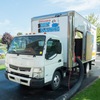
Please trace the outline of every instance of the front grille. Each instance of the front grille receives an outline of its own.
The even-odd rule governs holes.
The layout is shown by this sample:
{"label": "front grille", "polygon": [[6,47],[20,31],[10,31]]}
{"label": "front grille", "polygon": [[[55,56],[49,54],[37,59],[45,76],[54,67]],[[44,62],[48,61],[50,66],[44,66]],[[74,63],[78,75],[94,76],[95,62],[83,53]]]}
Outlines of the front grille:
{"label": "front grille", "polygon": [[31,69],[32,68],[20,67],[12,65],[10,65],[10,68],[15,70],[24,71],[28,71],[28,73]]}
{"label": "front grille", "polygon": [[29,78],[29,75],[19,74],[20,73],[11,72],[11,74],[23,77],[28,78]]}
{"label": "front grille", "polygon": [[18,67],[16,66],[10,65],[10,67],[11,69],[18,70]]}

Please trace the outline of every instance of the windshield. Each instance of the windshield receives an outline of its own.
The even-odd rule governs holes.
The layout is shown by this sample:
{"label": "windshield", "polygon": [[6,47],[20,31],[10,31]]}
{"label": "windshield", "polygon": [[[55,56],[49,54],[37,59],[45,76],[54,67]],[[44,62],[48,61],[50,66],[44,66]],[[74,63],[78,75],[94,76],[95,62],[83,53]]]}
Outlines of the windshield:
{"label": "windshield", "polygon": [[30,55],[28,54],[35,55],[42,55],[43,53],[44,46],[45,40],[45,36],[39,35],[37,36],[25,36],[15,37],[11,43],[9,48],[8,53],[17,54],[25,54]]}

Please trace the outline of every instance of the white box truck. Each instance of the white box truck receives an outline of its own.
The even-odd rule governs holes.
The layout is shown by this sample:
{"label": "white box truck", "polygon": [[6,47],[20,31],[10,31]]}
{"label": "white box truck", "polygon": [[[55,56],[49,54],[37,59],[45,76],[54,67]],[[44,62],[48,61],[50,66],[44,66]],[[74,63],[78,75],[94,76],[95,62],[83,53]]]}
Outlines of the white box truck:
{"label": "white box truck", "polygon": [[73,69],[71,68],[75,68],[77,64],[76,63],[75,58],[78,57],[82,62],[85,68],[85,72],[86,72],[91,69],[91,65],[94,60],[95,62],[96,56],[96,27],[92,25],[84,18],[81,15],[74,11],[66,11],[68,12],[64,12],[47,15],[37,17],[33,17],[31,20],[31,35],[16,36],[12,41],[7,52],[5,61],[6,69],[6,75],[9,80],[16,82],[23,85],[39,87],[50,84],[52,89],[57,89],[60,85],[61,81],[66,75],[68,71]]}

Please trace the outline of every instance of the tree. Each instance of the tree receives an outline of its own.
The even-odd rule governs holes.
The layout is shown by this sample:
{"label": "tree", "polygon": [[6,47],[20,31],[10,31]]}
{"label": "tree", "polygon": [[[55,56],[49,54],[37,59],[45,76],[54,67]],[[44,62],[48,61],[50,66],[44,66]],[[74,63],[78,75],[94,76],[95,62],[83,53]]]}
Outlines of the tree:
{"label": "tree", "polygon": [[97,27],[97,42],[100,43],[100,27],[99,16],[97,16],[93,13],[89,14],[91,15],[86,16],[87,20],[91,23]]}
{"label": "tree", "polygon": [[99,16],[97,16],[93,13],[89,14],[91,15],[86,16],[87,20],[91,23],[97,27],[100,25],[99,20]]}
{"label": "tree", "polygon": [[13,38],[10,34],[11,33],[5,32],[2,37],[2,43],[4,44],[8,44],[8,46]]}
{"label": "tree", "polygon": [[0,43],[2,43],[2,39],[0,37]]}
{"label": "tree", "polygon": [[100,43],[100,27],[98,27],[97,30],[97,42]]}
{"label": "tree", "polygon": [[19,36],[20,35],[24,35],[20,32],[18,32],[17,35]]}

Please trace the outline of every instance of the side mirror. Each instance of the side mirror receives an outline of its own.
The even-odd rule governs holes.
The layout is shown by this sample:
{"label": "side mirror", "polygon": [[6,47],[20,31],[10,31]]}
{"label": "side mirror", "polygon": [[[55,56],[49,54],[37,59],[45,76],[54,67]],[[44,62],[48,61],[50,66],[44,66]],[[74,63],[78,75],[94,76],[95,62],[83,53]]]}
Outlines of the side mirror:
{"label": "side mirror", "polygon": [[61,54],[61,52],[62,48],[61,43],[58,43],[56,48],[57,54]]}

